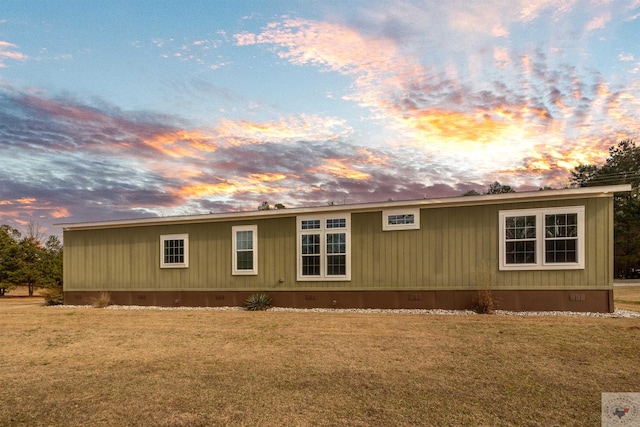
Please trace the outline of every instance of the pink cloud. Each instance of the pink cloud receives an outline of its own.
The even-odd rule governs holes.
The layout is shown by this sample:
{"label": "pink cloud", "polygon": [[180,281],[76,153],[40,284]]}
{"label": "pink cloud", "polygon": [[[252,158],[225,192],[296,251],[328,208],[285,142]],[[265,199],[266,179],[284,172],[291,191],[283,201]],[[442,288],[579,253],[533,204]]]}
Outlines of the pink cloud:
{"label": "pink cloud", "polygon": [[301,114],[296,116],[282,117],[277,121],[264,122],[234,121],[227,119],[221,119],[217,124],[214,130],[219,139],[233,145],[262,144],[269,142],[279,143],[301,141],[334,141],[347,136],[353,131],[347,126],[345,120],[334,117],[322,117],[315,115]]}
{"label": "pink cloud", "polygon": [[6,64],[2,59],[8,59],[22,61],[28,59],[28,56],[14,49],[18,47],[14,44],[4,41],[0,40],[0,68],[6,68]]}
{"label": "pink cloud", "polygon": [[494,47],[494,59],[497,67],[505,69],[504,68],[511,62],[508,49],[504,47]]}
{"label": "pink cloud", "polygon": [[322,165],[309,169],[309,172],[314,173],[326,174],[340,178],[344,178],[354,180],[367,180],[371,178],[370,174],[359,170],[353,167],[349,159],[327,159]]}
{"label": "pink cloud", "polygon": [[585,29],[587,32],[601,29],[604,29],[606,25],[611,19],[611,15],[607,12],[606,14],[599,16],[593,18],[586,24]]}
{"label": "pink cloud", "polygon": [[298,19],[287,19],[280,23],[274,23],[259,34],[242,33],[234,36],[239,45],[258,44],[272,44],[280,47],[278,56],[298,65],[314,65],[344,74],[357,76],[356,84],[363,85],[370,83],[372,79],[376,80],[388,73],[399,74],[410,65],[398,51],[394,41],[387,39],[367,38],[355,30],[338,24]]}

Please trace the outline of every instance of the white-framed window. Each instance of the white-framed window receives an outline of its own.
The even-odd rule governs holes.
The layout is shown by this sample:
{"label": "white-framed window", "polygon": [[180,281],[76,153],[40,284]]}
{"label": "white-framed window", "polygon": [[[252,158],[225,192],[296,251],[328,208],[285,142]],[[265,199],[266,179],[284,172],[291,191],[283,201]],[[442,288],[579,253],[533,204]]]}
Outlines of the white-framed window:
{"label": "white-framed window", "polygon": [[320,280],[350,280],[350,228],[351,218],[350,214],[336,214],[314,215],[297,217],[297,249],[298,253],[297,280],[301,281]]}
{"label": "white-framed window", "polygon": [[383,231],[420,229],[420,208],[408,208],[410,209],[392,210],[384,210],[382,217],[382,227]]}
{"label": "white-framed window", "polygon": [[189,238],[188,234],[174,234],[170,235],[160,235],[160,268],[187,268],[189,263]]}
{"label": "white-framed window", "polygon": [[585,252],[584,215],[584,206],[572,206],[570,207],[535,209],[500,211],[499,216],[500,250],[500,270],[547,270],[584,269]]}
{"label": "white-framed window", "polygon": [[232,255],[233,261],[232,269],[233,275],[256,275],[258,274],[257,225],[249,225],[245,226],[232,226]]}

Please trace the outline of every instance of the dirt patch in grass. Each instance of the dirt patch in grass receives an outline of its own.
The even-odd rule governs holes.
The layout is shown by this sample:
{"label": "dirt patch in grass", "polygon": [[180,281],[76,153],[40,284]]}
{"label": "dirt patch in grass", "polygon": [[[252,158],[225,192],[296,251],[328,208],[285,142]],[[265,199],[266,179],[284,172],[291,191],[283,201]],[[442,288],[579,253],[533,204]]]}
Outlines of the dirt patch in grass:
{"label": "dirt patch in grass", "polygon": [[456,316],[380,314],[122,310],[44,307],[38,300],[0,299],[0,314],[5,326],[0,337],[0,383],[2,387],[0,426],[147,426],[284,425],[349,426],[482,425],[576,426],[599,425],[601,391],[639,391],[640,320],[636,319],[556,317],[530,318],[511,316],[469,315]]}

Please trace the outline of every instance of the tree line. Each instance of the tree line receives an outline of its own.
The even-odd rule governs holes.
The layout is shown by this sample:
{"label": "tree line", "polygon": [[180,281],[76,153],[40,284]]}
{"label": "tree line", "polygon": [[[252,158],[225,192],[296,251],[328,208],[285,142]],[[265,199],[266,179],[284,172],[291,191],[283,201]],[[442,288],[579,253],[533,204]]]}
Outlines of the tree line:
{"label": "tree line", "polygon": [[50,236],[45,240],[37,225],[30,224],[28,233],[24,236],[18,230],[7,225],[0,225],[0,296],[17,286],[27,286],[29,296],[33,296],[35,288],[49,288],[60,289],[62,285],[63,255],[63,249],[62,244],[57,236]]}
{"label": "tree line", "polygon": [[580,187],[625,184],[631,184],[632,192],[614,194],[614,267],[617,277],[626,278],[640,278],[640,200],[639,196],[640,176],[640,149],[633,140],[624,140],[609,149],[609,155],[602,166],[587,164],[577,166],[571,173],[571,181],[573,186]]}

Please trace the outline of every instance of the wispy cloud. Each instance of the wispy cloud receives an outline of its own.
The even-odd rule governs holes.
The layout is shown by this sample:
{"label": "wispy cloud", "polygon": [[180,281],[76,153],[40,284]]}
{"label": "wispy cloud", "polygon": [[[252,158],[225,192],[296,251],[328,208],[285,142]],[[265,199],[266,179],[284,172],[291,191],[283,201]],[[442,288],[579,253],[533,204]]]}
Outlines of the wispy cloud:
{"label": "wispy cloud", "polygon": [[303,114],[295,116],[283,117],[278,121],[274,121],[257,123],[244,120],[236,121],[225,119],[219,120],[215,127],[216,136],[221,140],[234,145],[257,144],[272,142],[294,142],[303,140],[322,141],[334,141],[348,136],[353,132],[347,125],[345,120],[334,117],[321,117],[314,115]]}
{"label": "wispy cloud", "polygon": [[0,40],[0,68],[3,68],[7,67],[6,60],[10,60],[23,61],[29,58],[27,55],[23,53],[18,51],[16,45],[8,42]]}
{"label": "wispy cloud", "polygon": [[366,180],[371,178],[370,174],[361,171],[352,166],[350,159],[326,159],[322,165],[309,169],[308,172],[315,173],[326,174],[340,178],[345,178],[359,180]]}
{"label": "wispy cloud", "polygon": [[158,49],[162,58],[194,63],[207,66],[211,69],[217,69],[229,65],[232,61],[223,59],[220,55],[219,49],[222,44],[226,42],[226,34],[222,31],[218,31],[213,38],[202,38],[190,40],[171,38],[156,38],[147,42],[137,41],[132,45],[137,48],[145,48],[150,44]]}
{"label": "wispy cloud", "polygon": [[585,29],[586,31],[590,31],[599,30],[605,28],[606,24],[611,20],[611,15],[607,13],[603,15],[592,18],[586,25]]}

